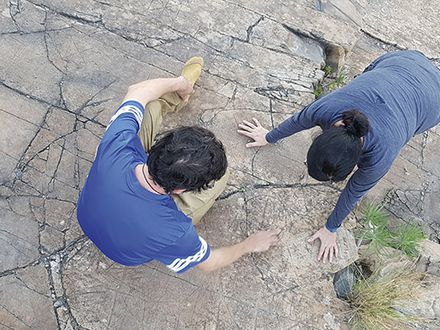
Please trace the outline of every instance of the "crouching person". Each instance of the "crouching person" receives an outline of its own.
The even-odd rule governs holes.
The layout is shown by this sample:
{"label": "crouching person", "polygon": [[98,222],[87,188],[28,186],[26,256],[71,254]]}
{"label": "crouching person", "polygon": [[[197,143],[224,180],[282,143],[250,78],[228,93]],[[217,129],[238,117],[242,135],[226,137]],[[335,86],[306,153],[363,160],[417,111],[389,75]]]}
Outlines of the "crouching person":
{"label": "crouching person", "polygon": [[164,114],[179,111],[188,101],[195,83],[200,76],[203,60],[195,56],[186,63],[180,77],[149,80],[130,86],[122,104],[112,118],[104,136],[98,147],[96,157],[79,198],[77,216],[82,230],[108,258],[123,265],[134,266],[157,260],[179,274],[195,267],[205,271],[212,271],[228,265],[247,253],[265,251],[278,240],[274,231],[259,231],[236,245],[214,249],[197,233],[194,225],[198,223],[224,189],[228,178],[227,161],[222,143],[208,130],[198,127],[180,127],[157,136]]}

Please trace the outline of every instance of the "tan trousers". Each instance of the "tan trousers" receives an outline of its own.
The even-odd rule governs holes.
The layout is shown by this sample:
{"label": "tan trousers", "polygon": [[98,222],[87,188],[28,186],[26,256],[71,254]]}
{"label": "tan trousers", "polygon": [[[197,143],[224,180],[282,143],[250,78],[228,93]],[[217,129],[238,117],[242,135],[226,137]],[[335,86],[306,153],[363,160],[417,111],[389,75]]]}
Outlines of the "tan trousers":
{"label": "tan trousers", "polygon": [[[147,104],[139,134],[138,134],[146,152],[150,150],[158,133],[163,120],[163,115],[169,112],[178,112],[185,104],[176,93],[168,93],[160,98]],[[196,192],[185,192],[181,194],[172,196],[179,209],[185,214],[192,219],[193,224],[197,224],[212,206],[216,200],[224,190],[229,176],[229,171],[224,175],[220,180],[216,181],[213,187],[207,190],[202,190],[200,193]]]}

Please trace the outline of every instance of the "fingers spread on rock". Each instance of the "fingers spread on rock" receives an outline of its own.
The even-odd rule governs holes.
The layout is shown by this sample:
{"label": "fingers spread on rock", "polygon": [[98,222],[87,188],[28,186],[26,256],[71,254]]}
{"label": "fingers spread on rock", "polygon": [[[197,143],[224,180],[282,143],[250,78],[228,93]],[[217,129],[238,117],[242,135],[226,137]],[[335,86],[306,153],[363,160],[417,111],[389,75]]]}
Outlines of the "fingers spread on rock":
{"label": "fingers spread on rock", "polygon": [[256,125],[260,127],[262,126],[259,121],[255,118],[252,118]]}
{"label": "fingers spread on rock", "polygon": [[252,133],[249,132],[244,130],[237,130],[237,132],[248,137],[252,138]]}
{"label": "fingers spread on rock", "polygon": [[258,147],[261,145],[257,142],[250,142],[252,143],[247,143],[246,146],[247,148]]}
{"label": "fingers spread on rock", "polygon": [[249,127],[254,129],[255,128],[257,127],[252,123],[248,121],[244,120],[243,119],[243,123]]}
{"label": "fingers spread on rock", "polygon": [[329,255],[330,247],[326,247],[324,251],[324,254],[322,259],[323,263],[326,263],[327,259]]}
{"label": "fingers spread on rock", "polygon": [[318,261],[320,261],[325,251],[325,249],[322,243],[321,242],[321,246],[318,254]]}

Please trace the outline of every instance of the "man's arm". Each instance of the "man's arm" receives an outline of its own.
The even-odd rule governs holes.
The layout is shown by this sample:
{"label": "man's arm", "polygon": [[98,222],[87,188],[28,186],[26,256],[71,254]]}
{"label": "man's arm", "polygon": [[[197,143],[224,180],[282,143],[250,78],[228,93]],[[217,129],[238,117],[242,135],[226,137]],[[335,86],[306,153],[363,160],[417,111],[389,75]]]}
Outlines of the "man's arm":
{"label": "man's arm", "polygon": [[135,100],[142,104],[144,107],[150,102],[157,99],[163,95],[170,92],[175,92],[184,100],[188,98],[191,94],[193,90],[192,85],[182,76],[175,78],[160,78],[156,79],[148,80],[129,86],[128,90],[123,102],[130,100]]}
{"label": "man's arm", "polygon": [[207,260],[196,266],[203,271],[210,272],[222,268],[231,264],[247,253],[256,252],[262,252],[268,250],[278,239],[278,234],[274,231],[258,231],[243,241],[237,244],[212,250],[210,255]]}

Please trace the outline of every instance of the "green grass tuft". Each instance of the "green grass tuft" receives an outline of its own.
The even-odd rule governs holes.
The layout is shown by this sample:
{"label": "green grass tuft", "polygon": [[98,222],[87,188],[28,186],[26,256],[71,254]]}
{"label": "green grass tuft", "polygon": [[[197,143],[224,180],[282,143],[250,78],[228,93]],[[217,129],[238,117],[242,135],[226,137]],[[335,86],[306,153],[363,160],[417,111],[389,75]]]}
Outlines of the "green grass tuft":
{"label": "green grass tuft", "polygon": [[419,245],[422,240],[426,239],[425,235],[419,226],[414,224],[406,224],[398,229],[398,230],[393,236],[391,243],[391,247],[398,249],[404,252],[408,256],[414,258],[419,255]]}
{"label": "green grass tuft", "polygon": [[420,242],[426,238],[423,232],[419,226],[412,224],[405,225],[398,228],[397,231],[392,231],[388,228],[389,222],[389,218],[382,205],[368,204],[362,211],[363,228],[361,231],[360,239],[369,241],[368,250],[380,255],[385,247],[391,247],[400,250],[405,253],[408,257],[413,258],[419,256],[419,251],[418,249]]}
{"label": "green grass tuft", "polygon": [[315,99],[317,99],[323,95],[323,94],[331,92],[345,85],[346,76],[341,73],[334,77],[334,71],[332,67],[327,65],[322,69],[324,72],[324,77],[323,81],[318,82],[314,87],[314,91]]}
{"label": "green grass tuft", "polygon": [[362,219],[368,223],[370,225],[374,227],[382,228],[387,226],[389,222],[389,219],[387,214],[384,210],[384,209],[383,205],[373,204],[374,203],[370,203],[366,205],[362,211]]}
{"label": "green grass tuft", "polygon": [[314,88],[314,93],[315,99],[318,99],[324,92],[324,88],[321,83],[318,83]]}
{"label": "green grass tuft", "polygon": [[324,72],[324,76],[327,77],[331,75],[334,71],[332,67],[330,65],[326,65],[323,69]]}

